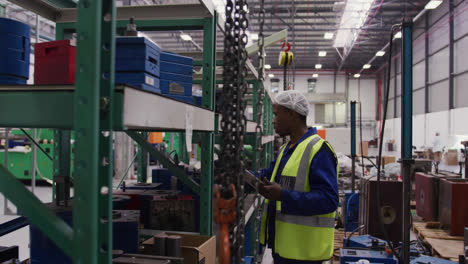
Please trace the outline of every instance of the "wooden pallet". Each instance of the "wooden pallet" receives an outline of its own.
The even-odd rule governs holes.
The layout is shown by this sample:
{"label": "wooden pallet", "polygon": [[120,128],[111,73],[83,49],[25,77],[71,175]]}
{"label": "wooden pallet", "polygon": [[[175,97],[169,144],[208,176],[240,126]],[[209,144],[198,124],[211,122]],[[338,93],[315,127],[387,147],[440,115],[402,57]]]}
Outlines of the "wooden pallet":
{"label": "wooden pallet", "polygon": [[449,235],[447,231],[437,228],[427,228],[426,225],[428,223],[422,222],[414,222],[413,225],[413,230],[420,238],[425,239],[431,238],[432,239],[453,240],[459,240],[463,241],[465,239],[461,236],[453,236]]}
{"label": "wooden pallet", "polygon": [[430,246],[433,256],[453,261],[458,262],[458,255],[461,255],[463,252],[464,238],[460,236],[452,236],[448,234],[448,232],[439,228],[428,228],[426,222],[413,222],[413,231],[423,240]]}
{"label": "wooden pallet", "polygon": [[432,251],[432,255],[435,256],[445,259],[453,261],[458,262],[458,256],[463,254],[463,250],[464,242],[459,240],[436,239],[432,238],[426,238],[425,240],[430,246]]}

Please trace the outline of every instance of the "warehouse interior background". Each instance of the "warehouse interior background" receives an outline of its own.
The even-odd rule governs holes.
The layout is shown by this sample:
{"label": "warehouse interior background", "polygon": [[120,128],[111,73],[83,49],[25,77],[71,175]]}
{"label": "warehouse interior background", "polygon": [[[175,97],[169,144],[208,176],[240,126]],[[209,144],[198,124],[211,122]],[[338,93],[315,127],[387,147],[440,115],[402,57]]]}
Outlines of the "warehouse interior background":
{"label": "warehouse interior background", "polygon": [[[466,170],[462,169],[462,164],[466,165],[466,147],[461,142],[468,141],[468,57],[465,52],[468,48],[468,1],[462,0],[308,0],[264,0],[265,20],[263,28],[265,37],[273,36],[265,52],[265,78],[263,85],[269,96],[273,97],[285,89],[301,91],[310,102],[307,124],[326,131],[326,139],[333,147],[338,156],[346,161],[339,166],[349,173],[352,144],[352,115],[351,102],[357,102],[356,143],[358,156],[378,157],[378,144],[383,121],[386,84],[390,84],[385,130],[383,156],[393,157],[396,164],[404,148],[402,144],[402,35],[400,31],[394,31],[393,38],[392,66],[388,69],[389,43],[393,25],[412,20],[412,147],[414,152],[425,153],[436,144],[442,147],[442,158],[435,169],[458,175],[466,180]],[[0,0],[0,16],[28,24],[31,28],[31,49],[28,85],[34,86],[35,64],[34,48],[36,43],[56,41],[56,22],[38,14],[33,8],[45,6],[55,6],[57,10],[64,7],[77,6],[81,0]],[[198,60],[203,59],[205,39],[203,30],[182,29],[167,31],[139,31],[138,36],[152,40],[164,51],[172,52]],[[137,166],[127,169],[138,146],[123,132],[115,132],[114,140],[121,145],[115,147],[115,175],[128,174],[136,183]],[[219,17],[218,22],[225,20],[225,0],[115,0],[117,8],[141,6],[190,5],[213,6]],[[0,237],[0,247],[19,245],[20,260],[30,258],[29,226]],[[258,47],[260,23],[261,0],[248,1],[248,47]],[[203,84],[194,81],[203,79],[203,65],[193,65],[193,95],[202,95]],[[51,188],[47,181],[36,186],[35,195],[45,203],[52,202]],[[288,66],[286,77],[284,67],[278,63],[278,58],[289,42],[294,58],[292,65]],[[224,32],[216,27],[215,60],[223,60],[224,42]],[[254,75],[251,69],[260,67],[257,52],[251,52],[249,56],[252,66],[249,70],[249,77]],[[203,166],[200,153],[190,154],[194,167],[198,169]],[[255,105],[249,104],[246,110],[247,119],[253,120]],[[5,214],[0,216],[0,223],[6,223],[18,216]],[[222,80],[223,65],[216,65],[215,76]],[[155,165],[151,161],[145,169],[149,179]],[[372,172],[370,164],[366,159],[366,176]],[[0,203],[0,211],[7,212],[3,199]],[[165,142],[168,149],[174,150],[173,142]],[[76,32],[66,37],[76,40]],[[114,177],[114,188],[121,178]],[[15,206],[10,203],[8,210],[14,211]],[[468,217],[465,213],[464,220],[466,230]],[[193,144],[194,151],[189,153],[196,153],[197,144]],[[222,84],[217,84],[216,89],[222,90]],[[431,162],[429,172],[435,172]],[[250,90],[247,97],[255,97]],[[465,231],[465,248],[468,239]],[[386,79],[390,69],[390,80]],[[31,184],[24,184],[31,190]],[[188,12],[180,11],[179,16]],[[74,188],[70,188],[73,197]]]}

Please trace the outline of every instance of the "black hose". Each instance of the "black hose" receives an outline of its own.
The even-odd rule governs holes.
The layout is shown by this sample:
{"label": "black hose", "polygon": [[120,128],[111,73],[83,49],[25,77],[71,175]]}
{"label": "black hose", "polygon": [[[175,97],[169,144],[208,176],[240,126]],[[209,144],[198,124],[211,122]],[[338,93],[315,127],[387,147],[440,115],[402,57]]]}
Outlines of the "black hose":
{"label": "black hose", "polygon": [[364,160],[363,155],[364,157],[363,149],[363,145],[362,128],[362,105],[360,100],[359,103],[359,118],[360,136],[360,140],[361,158],[362,176],[363,178],[365,175],[364,164]]}
{"label": "black hose", "polygon": [[381,206],[380,181],[381,164],[382,154],[383,142],[387,113],[387,109],[389,97],[390,78],[391,72],[392,57],[393,35],[394,29],[400,25],[391,27],[390,37],[387,72],[387,90],[385,91],[384,108],[384,113],[382,122],[382,126],[380,136],[379,148],[379,152],[377,160],[377,183],[376,187],[377,205],[377,209],[379,217],[380,228],[384,235],[384,239],[390,247],[394,256],[398,259],[402,264],[400,256],[396,252],[394,248],[392,243],[390,243],[388,234],[386,230],[383,222],[383,218],[381,210]]}

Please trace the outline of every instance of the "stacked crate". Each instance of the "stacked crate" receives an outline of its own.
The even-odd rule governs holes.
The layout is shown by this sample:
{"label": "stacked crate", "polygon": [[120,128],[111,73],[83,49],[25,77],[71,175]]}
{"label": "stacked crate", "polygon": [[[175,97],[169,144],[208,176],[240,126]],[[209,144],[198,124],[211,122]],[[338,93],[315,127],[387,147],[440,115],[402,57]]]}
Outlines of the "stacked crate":
{"label": "stacked crate", "polygon": [[75,80],[75,73],[76,47],[72,40],[62,40],[56,41],[38,43],[35,46],[35,63],[34,84],[74,84]]}
{"label": "stacked crate", "polygon": [[175,99],[190,103],[193,101],[192,96],[193,72],[193,59],[189,57],[179,55],[174,53],[166,52],[161,52],[161,70],[160,74],[161,90],[162,94],[166,95]]}
{"label": "stacked crate", "polygon": [[23,23],[13,20],[5,18],[0,18],[0,36],[2,41],[0,41],[0,84],[7,84],[5,85],[16,84],[20,85],[26,83],[29,77],[30,53],[30,27]]}
{"label": "stacked crate", "polygon": [[127,84],[151,92],[160,93],[160,54],[161,52],[159,46],[153,42],[143,37],[120,37],[116,39],[116,67],[115,84]]}

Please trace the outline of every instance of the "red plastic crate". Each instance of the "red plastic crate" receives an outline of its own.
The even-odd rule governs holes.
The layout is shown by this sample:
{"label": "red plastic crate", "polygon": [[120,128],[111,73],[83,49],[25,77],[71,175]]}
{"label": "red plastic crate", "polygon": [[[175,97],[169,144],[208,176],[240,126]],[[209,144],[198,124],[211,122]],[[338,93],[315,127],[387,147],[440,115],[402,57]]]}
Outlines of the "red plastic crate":
{"label": "red plastic crate", "polygon": [[70,40],[61,40],[57,41],[38,43],[35,46],[35,69],[34,78],[35,84],[74,84],[75,78],[75,69],[76,47],[72,45]]}

